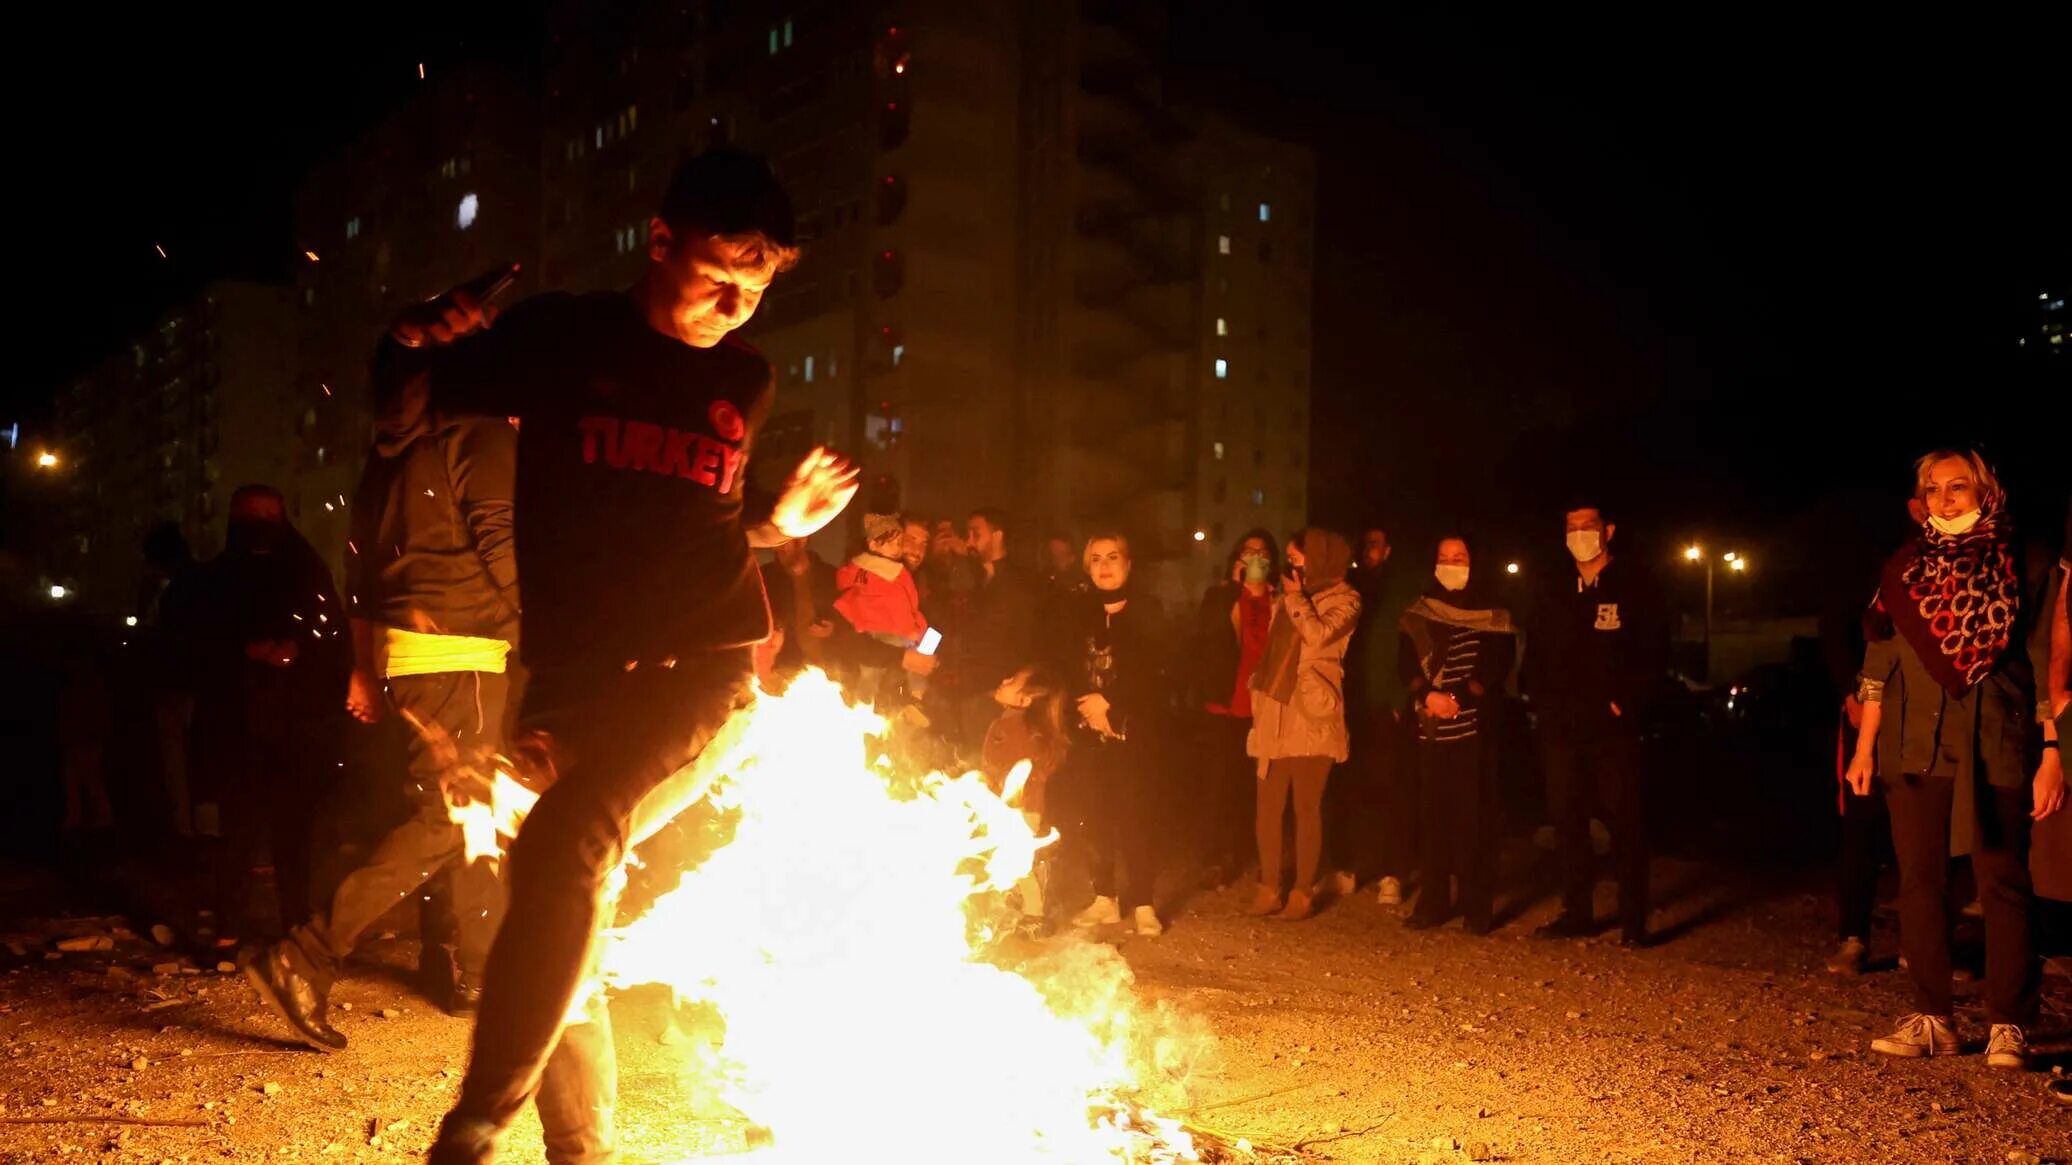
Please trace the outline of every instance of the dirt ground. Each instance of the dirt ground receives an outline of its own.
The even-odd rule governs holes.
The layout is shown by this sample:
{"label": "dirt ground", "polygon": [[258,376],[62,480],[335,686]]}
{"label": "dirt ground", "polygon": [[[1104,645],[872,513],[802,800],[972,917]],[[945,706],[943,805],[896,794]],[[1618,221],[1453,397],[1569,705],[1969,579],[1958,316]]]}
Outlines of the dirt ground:
{"label": "dirt ground", "polygon": [[[1351,1162],[2022,1162],[2072,1159],[2072,1111],[2046,1096],[2046,1073],[1992,1073],[1979,1057],[1899,1063],[1868,1054],[1866,1042],[1907,1005],[1885,931],[1877,944],[1887,969],[1850,982],[1826,974],[1827,904],[1806,885],[1725,885],[1667,863],[1658,870],[1657,948],[1629,952],[1608,941],[1542,942],[1526,936],[1554,907],[1534,902],[1487,939],[1448,930],[1413,934],[1364,893],[1298,925],[1246,919],[1239,891],[1202,895],[1174,911],[1164,938],[1122,941],[1144,995],[1203,1018],[1219,1040],[1217,1057],[1193,1082],[1192,1126],[1300,1151],[1308,1159]],[[371,943],[335,996],[352,1049],[330,1056],[299,1049],[235,974],[152,970],[177,958],[153,945],[144,919],[110,951],[57,952],[61,935],[110,933],[106,918],[11,923],[0,964],[0,1161],[394,1161],[420,1159],[458,1084],[468,1027],[442,1014],[405,985],[415,945],[399,938]],[[738,1145],[739,1127],[681,1107],[673,1082],[687,1050],[664,1037],[666,1007],[660,996],[637,993],[618,1000],[623,1138],[634,1161]],[[2041,1043],[2046,1063],[2072,1064],[2072,981],[2052,976]],[[537,1125],[529,1118],[513,1132],[508,1161],[537,1162]],[[1975,1041],[1985,1035],[1975,998],[1965,998],[1959,1025]]]}

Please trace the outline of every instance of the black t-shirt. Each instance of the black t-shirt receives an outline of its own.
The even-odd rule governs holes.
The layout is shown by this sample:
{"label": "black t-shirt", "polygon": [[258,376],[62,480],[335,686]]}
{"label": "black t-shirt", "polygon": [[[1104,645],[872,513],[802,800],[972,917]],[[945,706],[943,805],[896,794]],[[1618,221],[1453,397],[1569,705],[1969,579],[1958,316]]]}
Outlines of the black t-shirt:
{"label": "black t-shirt", "polygon": [[745,503],[748,453],[774,398],[769,365],[756,350],[731,338],[712,348],[694,348],[653,330],[631,300],[620,292],[584,295],[548,294],[514,306],[489,329],[446,348],[410,352],[388,344],[379,363],[394,381],[422,367],[431,373],[431,407],[435,412],[515,417],[520,421],[514,529],[523,597],[521,651],[530,667],[658,664],[673,657],[760,642],[770,634],[770,613],[745,531],[768,516],[768,498],[749,515]]}

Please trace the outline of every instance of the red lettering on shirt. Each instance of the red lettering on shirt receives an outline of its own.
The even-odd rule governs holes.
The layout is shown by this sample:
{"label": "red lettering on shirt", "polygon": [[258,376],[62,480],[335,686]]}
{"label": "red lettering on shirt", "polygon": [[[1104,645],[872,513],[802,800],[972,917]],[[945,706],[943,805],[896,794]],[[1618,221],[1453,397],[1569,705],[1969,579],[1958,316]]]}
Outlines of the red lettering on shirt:
{"label": "red lettering on shirt", "polygon": [[[623,445],[626,456],[624,467],[640,471],[667,472],[661,468],[661,452],[666,438],[662,426],[640,421],[627,421],[624,426]],[[615,468],[621,464],[615,461]]]}
{"label": "red lettering on shirt", "polygon": [[670,429],[656,471],[673,476],[688,477],[692,460],[690,448],[698,438],[696,434]]}
{"label": "red lettering on shirt", "polygon": [[585,464],[595,464],[598,458],[600,437],[604,443],[607,462],[614,465],[621,463],[617,453],[617,436],[619,420],[609,417],[583,417],[579,422],[579,427],[583,433],[583,458]]}
{"label": "red lettering on shirt", "polygon": [[692,481],[709,486],[717,486],[716,472],[722,468],[722,445],[708,438],[700,435],[697,439],[697,452],[686,475]]}

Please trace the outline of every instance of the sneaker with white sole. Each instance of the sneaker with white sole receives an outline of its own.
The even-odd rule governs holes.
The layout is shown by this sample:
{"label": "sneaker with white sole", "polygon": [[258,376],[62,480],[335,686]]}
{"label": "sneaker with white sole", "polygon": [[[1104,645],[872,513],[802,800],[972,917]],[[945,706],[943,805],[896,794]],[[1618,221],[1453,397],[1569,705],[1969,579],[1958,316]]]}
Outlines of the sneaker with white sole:
{"label": "sneaker with white sole", "polygon": [[1133,915],[1133,934],[1144,937],[1157,937],[1163,934],[1164,927],[1152,906],[1144,905],[1135,908]]}
{"label": "sneaker with white sole", "polygon": [[1356,892],[1357,888],[1356,876],[1350,871],[1341,870],[1334,873],[1329,880],[1329,886],[1332,896],[1339,898],[1348,898]]}
{"label": "sneaker with white sole", "polygon": [[2019,1026],[2012,1024],[1995,1024],[1991,1027],[1986,1050],[1987,1065],[1992,1068],[2012,1070],[2023,1070],[2029,1066],[2029,1055],[2025,1032]]}
{"label": "sneaker with white sole", "polygon": [[1079,928],[1092,928],[1101,926],[1118,924],[1121,920],[1118,902],[1113,896],[1096,896],[1090,904],[1072,919],[1072,926]]}
{"label": "sneaker with white sole", "polygon": [[1403,901],[1403,890],[1401,880],[1394,876],[1386,876],[1381,879],[1377,896],[1378,904],[1386,906],[1400,906]]}
{"label": "sneaker with white sole", "polygon": [[1961,1044],[1948,1017],[1915,1013],[1904,1016],[1892,1034],[1871,1041],[1871,1050],[1883,1055],[1908,1058],[1934,1056],[1954,1056],[1961,1052]]}

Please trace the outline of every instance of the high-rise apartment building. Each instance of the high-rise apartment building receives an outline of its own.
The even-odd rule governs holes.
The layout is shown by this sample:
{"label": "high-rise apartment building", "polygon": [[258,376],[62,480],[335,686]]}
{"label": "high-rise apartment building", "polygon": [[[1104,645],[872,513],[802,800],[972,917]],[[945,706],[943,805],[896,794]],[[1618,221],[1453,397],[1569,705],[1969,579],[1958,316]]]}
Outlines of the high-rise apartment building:
{"label": "high-rise apartment building", "polygon": [[199,555],[220,549],[230,494],[240,485],[286,480],[294,437],[290,401],[295,356],[289,292],[281,286],[218,280],[166,313],[121,351],[105,358],[60,391],[53,407],[54,450],[66,511],[44,553],[43,569],[79,602],[109,613],[133,610],[146,533],[164,521],[176,522]]}
{"label": "high-rise apartment building", "polygon": [[773,287],[747,334],[773,362],[780,397],[755,463],[763,475],[779,473],[814,443],[833,443],[861,458],[874,501],[959,519],[977,505],[1002,505],[1023,522],[1027,552],[1046,528],[1079,535],[1113,525],[1132,535],[1139,567],[1162,592],[1191,590],[1237,531],[1256,524],[1290,532],[1306,511],[1312,167],[1309,152],[1187,109],[1164,92],[1161,30],[1147,5],[928,1],[875,5],[713,3],[560,6],[548,19],[542,172],[544,283],[581,289],[630,283],[645,263],[646,226],[676,161],[711,144],[733,143],[768,156],[797,203],[806,256]]}

